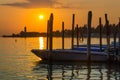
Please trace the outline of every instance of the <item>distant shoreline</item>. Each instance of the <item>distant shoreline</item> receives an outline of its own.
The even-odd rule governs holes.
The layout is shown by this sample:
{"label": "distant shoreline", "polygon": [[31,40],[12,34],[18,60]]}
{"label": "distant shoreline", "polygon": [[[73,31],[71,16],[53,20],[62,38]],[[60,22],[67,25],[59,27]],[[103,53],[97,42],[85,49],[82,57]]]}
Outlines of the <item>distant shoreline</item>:
{"label": "distant shoreline", "polygon": [[[48,37],[46,36],[0,36],[0,37],[7,38],[31,38],[44,37]],[[99,36],[91,36],[91,38],[99,38]],[[70,36],[64,36],[64,38],[73,38]],[[62,39],[62,36],[54,36],[52,37],[60,38],[61,37]],[[105,34],[103,37],[102,35],[102,38],[106,38]],[[82,37],[85,38],[87,38],[87,36]],[[114,38],[112,35],[110,38]],[[76,38],[76,36],[73,37]],[[117,36],[116,38],[118,38]],[[80,38],[80,37],[79,36],[79,38]]]}

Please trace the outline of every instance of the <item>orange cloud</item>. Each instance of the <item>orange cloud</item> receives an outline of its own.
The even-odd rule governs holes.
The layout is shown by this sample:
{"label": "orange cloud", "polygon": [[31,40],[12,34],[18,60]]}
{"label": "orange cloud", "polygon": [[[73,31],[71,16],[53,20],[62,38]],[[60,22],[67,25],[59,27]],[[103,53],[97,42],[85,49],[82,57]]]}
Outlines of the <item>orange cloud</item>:
{"label": "orange cloud", "polygon": [[0,5],[11,6],[15,7],[28,8],[71,8],[71,7],[64,5],[63,4],[63,3],[57,1],[59,0],[27,0],[27,2],[18,2],[12,3],[2,4]]}

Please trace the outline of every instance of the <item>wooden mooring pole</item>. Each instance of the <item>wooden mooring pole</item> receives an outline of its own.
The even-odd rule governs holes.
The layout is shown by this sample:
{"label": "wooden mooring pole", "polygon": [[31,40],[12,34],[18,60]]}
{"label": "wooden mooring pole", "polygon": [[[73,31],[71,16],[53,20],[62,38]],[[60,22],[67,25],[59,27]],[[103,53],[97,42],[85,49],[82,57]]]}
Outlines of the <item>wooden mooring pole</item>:
{"label": "wooden mooring pole", "polygon": [[101,17],[99,19],[99,28],[100,40],[99,44],[100,43],[99,47],[100,45],[100,51],[102,51],[102,28]]}
{"label": "wooden mooring pole", "polygon": [[118,60],[120,63],[120,18],[119,16],[119,21],[118,25],[119,29],[119,34],[118,32],[119,36],[119,49],[118,47],[119,52],[118,50],[119,54],[118,53],[119,57],[118,55]]}
{"label": "wooden mooring pole", "polygon": [[53,13],[51,13],[49,21],[49,26],[48,31],[49,29],[49,52],[50,50],[49,55],[49,71],[48,74],[49,72],[48,80],[52,80],[52,51],[53,47],[52,42],[53,34],[52,36],[53,28]]}
{"label": "wooden mooring pole", "polygon": [[52,32],[53,30],[53,13],[51,13],[49,23],[49,45],[50,51],[52,51],[53,45],[52,46],[52,42],[53,38],[52,40],[53,36]]}
{"label": "wooden mooring pole", "polygon": [[62,49],[64,49],[64,22],[62,22]]}
{"label": "wooden mooring pole", "polygon": [[110,28],[108,19],[107,14],[105,14],[105,18],[106,24],[105,25],[106,29],[107,41],[107,49],[108,61],[110,58],[110,52],[109,54],[110,46]]}
{"label": "wooden mooring pole", "polygon": [[92,11],[89,11],[88,14],[88,24],[87,37],[87,53],[88,63],[92,62],[91,61],[91,29],[92,17]]}
{"label": "wooden mooring pole", "polygon": [[53,41],[53,32],[52,34],[53,28],[53,13],[51,13],[49,21],[49,48],[50,54],[49,59],[50,65],[52,62],[52,52],[53,46],[52,41],[53,43],[52,39]]}
{"label": "wooden mooring pole", "polygon": [[75,18],[75,14],[73,14],[72,19],[72,42],[71,40],[72,46],[71,44],[73,50],[74,44],[74,30]]}
{"label": "wooden mooring pole", "polygon": [[116,45],[116,39],[117,33],[117,29],[115,24],[113,24],[113,29],[114,27],[113,31],[114,29],[113,33],[114,41],[114,46],[115,52],[117,48]]}
{"label": "wooden mooring pole", "polygon": [[119,22],[118,24],[119,30],[118,29],[119,34],[118,32],[119,36],[119,52],[120,50],[120,18],[119,16]]}
{"label": "wooden mooring pole", "polygon": [[46,48],[48,51],[49,47],[49,19],[47,22],[47,39]]}
{"label": "wooden mooring pole", "polygon": [[78,29],[78,25],[77,23],[76,29],[77,37],[76,35],[77,43],[77,47],[79,47],[79,33]]}

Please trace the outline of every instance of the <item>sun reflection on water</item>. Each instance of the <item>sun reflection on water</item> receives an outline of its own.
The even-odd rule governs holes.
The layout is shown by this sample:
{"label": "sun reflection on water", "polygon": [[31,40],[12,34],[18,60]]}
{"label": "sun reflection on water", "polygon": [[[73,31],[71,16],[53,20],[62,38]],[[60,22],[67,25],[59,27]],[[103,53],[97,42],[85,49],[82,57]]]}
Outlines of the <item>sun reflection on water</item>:
{"label": "sun reflection on water", "polygon": [[44,49],[44,41],[43,37],[39,37],[39,49]]}

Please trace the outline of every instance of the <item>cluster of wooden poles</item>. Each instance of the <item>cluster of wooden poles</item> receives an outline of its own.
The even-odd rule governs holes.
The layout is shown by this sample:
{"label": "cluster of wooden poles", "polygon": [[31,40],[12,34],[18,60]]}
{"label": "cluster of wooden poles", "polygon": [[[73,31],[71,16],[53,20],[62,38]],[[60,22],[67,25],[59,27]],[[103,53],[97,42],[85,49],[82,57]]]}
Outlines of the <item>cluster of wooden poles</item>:
{"label": "cluster of wooden poles", "polygon": [[[54,17],[53,19],[53,13],[51,13],[50,17],[47,23],[47,49],[51,50],[50,51],[50,53],[52,53],[53,45],[51,44],[53,44],[52,40],[53,36],[52,31],[53,33],[53,21]],[[89,11],[88,14],[88,22],[87,26],[88,24],[87,37],[87,56],[89,61],[91,57],[90,52],[91,54],[91,48],[90,50],[91,46],[91,31],[92,17],[92,11]],[[107,48],[109,52],[110,46],[110,32],[109,21],[106,13],[105,15],[105,21],[106,21],[105,25],[107,32],[106,30],[106,34],[107,38],[106,37],[107,41]],[[74,43],[74,32],[75,18],[75,14],[73,14],[72,19],[72,35],[71,46],[72,50],[74,46],[73,47]],[[99,19],[100,33],[100,43],[99,41],[100,50],[102,50],[102,37],[101,26],[102,28],[101,16]],[[64,49],[64,22],[62,22],[62,49]],[[119,29],[119,51],[120,49],[120,17],[119,20],[119,25],[118,23]],[[78,34],[77,36],[77,45],[79,45]],[[116,37],[114,40],[114,41],[116,45]],[[77,34],[78,32],[78,24],[77,26]],[[110,56],[108,51],[108,58]],[[115,47],[116,49],[116,46]]]}
{"label": "cluster of wooden poles", "polygon": [[[53,19],[53,13],[51,13],[50,17],[47,23],[47,48],[50,52],[48,53],[50,53],[49,56],[49,69],[48,73],[49,71],[48,80],[52,80],[52,76],[51,78],[52,74],[52,54],[51,56],[53,48],[53,47],[52,43],[53,44],[52,40],[53,38],[53,33],[52,35],[53,27],[53,21],[54,17]],[[89,11],[88,14],[88,23],[87,38],[87,52],[88,64],[89,62],[90,60],[91,62],[91,53],[90,55],[91,51],[91,30],[92,16],[92,11]],[[109,22],[107,16],[107,14],[105,14],[106,25],[105,23],[105,25],[107,30],[106,34],[107,32],[106,36],[107,34],[107,48],[110,49],[110,33]],[[71,44],[72,44],[71,48],[73,49],[74,41],[74,30],[75,18],[75,14],[73,14],[72,21],[72,37]],[[99,18],[100,33],[100,50],[102,50],[102,39],[101,26],[102,28],[101,18]],[[62,22],[62,49],[64,49],[64,22]],[[119,20],[119,51],[120,49],[120,18]],[[78,35],[77,36],[77,46],[79,44],[78,39]],[[109,56],[109,51],[108,54],[108,59],[110,55]],[[114,39],[115,41],[113,42],[116,42],[116,39]],[[78,29],[78,26],[77,24],[77,28]],[[78,30],[77,31],[78,34],[78,31]]]}

